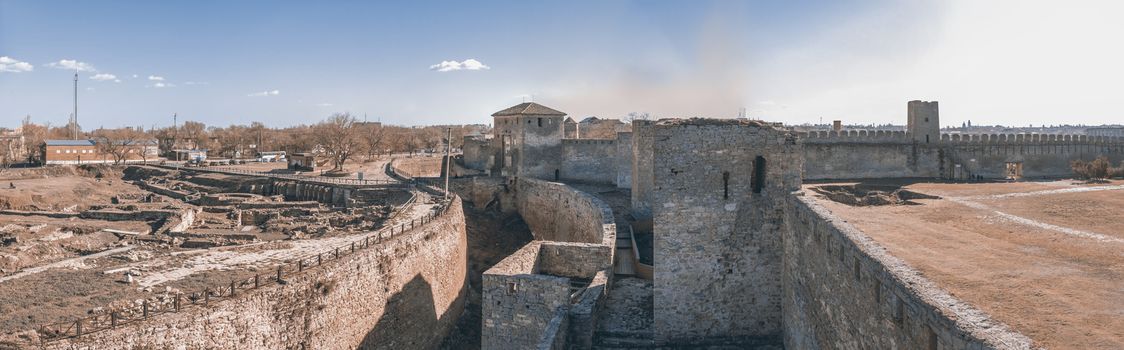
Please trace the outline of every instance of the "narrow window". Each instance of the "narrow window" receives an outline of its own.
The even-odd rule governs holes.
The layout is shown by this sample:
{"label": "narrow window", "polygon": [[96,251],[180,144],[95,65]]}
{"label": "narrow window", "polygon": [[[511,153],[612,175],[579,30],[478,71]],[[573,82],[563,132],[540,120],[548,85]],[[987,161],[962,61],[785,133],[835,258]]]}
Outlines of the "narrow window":
{"label": "narrow window", "polygon": [[929,143],[930,137],[929,135],[926,135],[926,143]]}
{"label": "narrow window", "polygon": [[517,284],[514,282],[508,282],[507,285],[508,288],[507,289],[508,294],[514,294],[517,290]]}
{"label": "narrow window", "polygon": [[560,173],[559,169],[555,169],[554,174],[555,181],[558,181],[560,178]]}
{"label": "narrow window", "polygon": [[878,302],[880,301],[881,289],[881,284],[880,280],[876,279],[874,279],[874,291],[875,301]]}
{"label": "narrow window", "polygon": [[538,127],[542,127],[542,118],[538,118],[537,121]]}
{"label": "narrow window", "polygon": [[724,199],[729,199],[729,190],[728,186],[729,176],[729,172],[723,172],[723,187],[724,193],[723,195]]}
{"label": "narrow window", "polygon": [[757,156],[755,159],[753,172],[751,180],[752,184],[752,189],[753,193],[761,193],[763,189],[764,185],[764,179],[766,172],[766,167],[765,158],[761,156]]}

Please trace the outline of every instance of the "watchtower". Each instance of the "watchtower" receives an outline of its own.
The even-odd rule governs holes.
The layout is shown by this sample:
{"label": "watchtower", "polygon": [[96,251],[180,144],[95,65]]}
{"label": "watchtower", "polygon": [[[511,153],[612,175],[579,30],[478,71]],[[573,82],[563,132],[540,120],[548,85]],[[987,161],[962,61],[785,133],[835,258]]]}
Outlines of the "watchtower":
{"label": "watchtower", "polygon": [[926,101],[914,100],[908,102],[907,111],[907,130],[914,141],[925,144],[936,143],[940,140],[938,101]]}
{"label": "watchtower", "polygon": [[525,176],[547,180],[555,180],[560,169],[562,152],[561,145],[564,125],[563,120],[567,114],[533,102],[525,102],[494,113],[494,128],[493,149],[496,153],[491,174],[505,176]]}

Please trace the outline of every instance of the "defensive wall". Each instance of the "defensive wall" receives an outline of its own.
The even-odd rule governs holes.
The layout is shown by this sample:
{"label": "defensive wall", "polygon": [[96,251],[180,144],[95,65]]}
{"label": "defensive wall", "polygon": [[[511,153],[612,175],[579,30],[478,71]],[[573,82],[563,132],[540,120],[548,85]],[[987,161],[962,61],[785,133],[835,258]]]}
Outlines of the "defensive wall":
{"label": "defensive wall", "polygon": [[224,286],[151,306],[146,301],[143,317],[86,319],[71,325],[60,325],[54,339],[37,341],[36,345],[46,349],[98,348],[103,349],[166,348],[279,349],[365,349],[432,348],[437,346],[452,328],[462,311],[465,289],[467,252],[464,217],[459,200],[454,199],[436,212],[402,226],[388,228],[356,238],[351,244],[288,264],[247,281],[232,282],[227,290]]}
{"label": "defensive wall", "polygon": [[885,131],[846,130],[842,131],[815,131],[798,133],[804,144],[805,170],[804,178],[809,180],[918,177],[954,179],[965,179],[977,176],[988,178],[1006,178],[1007,163],[1021,163],[1022,177],[1038,177],[1043,178],[1072,176],[1070,161],[1078,159],[1090,160],[1100,156],[1107,156],[1114,164],[1124,160],[1124,138],[1102,136],[1037,134],[940,134],[940,140],[926,144],[915,140],[911,133]]}
{"label": "defensive wall", "polygon": [[863,233],[818,204],[816,198],[797,193],[789,197],[785,208],[787,228],[783,232],[783,315],[785,348],[797,349],[1030,349],[1032,344],[1028,338],[991,319],[981,311],[955,298],[900,260]]}
{"label": "defensive wall", "polygon": [[560,175],[561,180],[579,181],[601,183],[614,183],[617,178],[617,140],[613,139],[562,139],[562,155]]}
{"label": "defensive wall", "polygon": [[[534,240],[484,273],[483,280],[483,311],[482,348],[487,349],[514,348],[589,348],[592,344],[596,312],[600,307],[611,283],[613,255],[615,248],[616,225],[610,208],[598,199],[564,184],[528,178],[517,178],[506,181],[486,181],[474,178],[473,195],[476,202],[492,202],[498,198],[508,205],[512,204],[531,229]],[[509,193],[484,194],[488,188]]]}
{"label": "defensive wall", "polygon": [[664,119],[651,126],[653,139],[652,168],[654,190],[650,194],[654,240],[653,320],[657,343],[667,346],[720,345],[754,346],[759,345],[779,345],[782,341],[781,287],[783,210],[786,197],[800,186],[801,149],[792,134],[767,124],[748,121],[705,119]]}

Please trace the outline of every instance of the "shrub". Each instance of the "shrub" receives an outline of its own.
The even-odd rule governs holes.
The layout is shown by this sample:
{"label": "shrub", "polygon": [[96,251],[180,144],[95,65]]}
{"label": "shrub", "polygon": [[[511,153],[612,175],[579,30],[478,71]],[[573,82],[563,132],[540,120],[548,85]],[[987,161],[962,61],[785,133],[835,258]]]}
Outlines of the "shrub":
{"label": "shrub", "polygon": [[1071,167],[1077,178],[1085,180],[1103,180],[1108,178],[1114,174],[1117,170],[1111,166],[1111,164],[1106,156],[1100,156],[1093,160],[1088,162],[1081,160],[1076,160],[1071,163]]}

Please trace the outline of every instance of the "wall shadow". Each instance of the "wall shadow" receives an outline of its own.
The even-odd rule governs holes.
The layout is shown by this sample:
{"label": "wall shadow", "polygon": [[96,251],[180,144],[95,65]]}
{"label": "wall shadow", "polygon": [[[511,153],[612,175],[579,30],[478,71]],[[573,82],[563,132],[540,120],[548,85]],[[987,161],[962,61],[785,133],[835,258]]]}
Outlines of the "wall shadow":
{"label": "wall shadow", "polygon": [[441,316],[436,316],[432,285],[420,274],[416,274],[403,288],[388,299],[382,316],[359,344],[358,349],[432,349],[439,345],[453,327],[464,306],[465,287],[463,285],[452,305]]}

